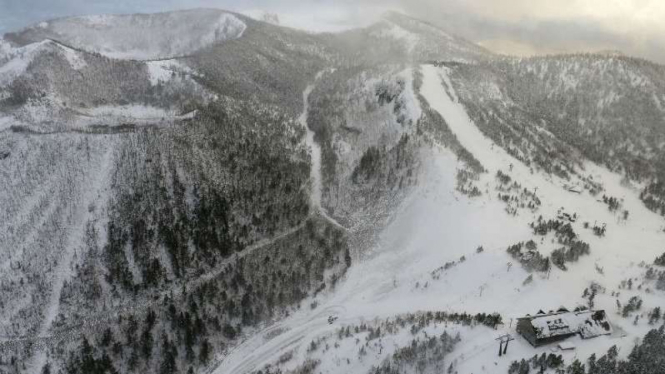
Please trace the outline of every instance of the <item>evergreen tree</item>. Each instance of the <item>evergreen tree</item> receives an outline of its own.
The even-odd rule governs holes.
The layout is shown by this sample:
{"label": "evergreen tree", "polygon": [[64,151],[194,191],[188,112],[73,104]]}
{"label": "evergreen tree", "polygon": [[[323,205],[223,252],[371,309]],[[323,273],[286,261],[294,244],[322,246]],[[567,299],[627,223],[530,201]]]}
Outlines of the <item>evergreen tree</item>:
{"label": "evergreen tree", "polygon": [[200,352],[199,355],[199,359],[202,364],[205,365],[209,362],[210,357],[212,348],[208,340],[204,339],[201,344]]}

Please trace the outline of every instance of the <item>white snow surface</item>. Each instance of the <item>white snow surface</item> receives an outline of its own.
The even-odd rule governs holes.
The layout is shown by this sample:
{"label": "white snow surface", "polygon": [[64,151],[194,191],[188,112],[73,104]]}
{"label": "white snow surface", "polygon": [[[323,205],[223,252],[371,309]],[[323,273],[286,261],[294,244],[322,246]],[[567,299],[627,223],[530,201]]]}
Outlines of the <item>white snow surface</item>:
{"label": "white snow surface", "polygon": [[158,85],[160,82],[163,83],[169,81],[174,73],[184,68],[177,60],[168,60],[166,61],[150,61],[146,63],[148,70],[151,84],[154,86]]}
{"label": "white snow surface", "polygon": [[587,310],[578,312],[566,312],[540,316],[534,316],[530,324],[536,329],[536,333],[539,339],[543,338],[580,332],[583,338],[589,338],[601,335],[608,335],[612,333],[611,324],[606,330],[601,324],[607,320],[605,319],[597,321],[592,318],[594,311]]}
{"label": "white snow surface", "polygon": [[96,117],[112,117],[130,119],[154,119],[175,117],[177,113],[156,107],[143,105],[131,105],[115,106],[107,105],[105,106],[100,106],[87,109],[79,109],[79,111],[85,114]]}
{"label": "white snow surface", "polygon": [[309,96],[314,88],[314,84],[308,85],[303,93],[303,102],[304,107],[300,117],[299,116],[299,121],[306,131],[306,141],[307,145],[310,149],[311,167],[310,171],[311,193],[310,203],[316,210],[321,210],[322,185],[321,178],[321,149],[318,143],[314,139],[315,134],[308,126],[307,122],[308,118]]}
{"label": "white snow surface", "polygon": [[[642,261],[650,263],[662,252],[664,239],[662,218],[647,210],[638,198],[638,192],[621,184],[621,177],[591,163],[585,165],[586,171],[603,184],[608,194],[622,198],[631,218],[620,222],[605,206],[586,193],[571,194],[556,177],[534,173],[483,135],[460,104],[448,78],[446,69],[425,65],[422,69],[424,77],[421,92],[432,108],[442,115],[463,146],[473,154],[488,171],[478,180],[484,194],[476,199],[457,193],[455,173],[460,164],[455,155],[443,147],[423,148],[423,175],[418,186],[405,200],[366,257],[356,262],[335,289],[317,297],[318,307],[312,310],[308,306],[312,300],[302,302],[305,307],[285,318],[247,336],[243,343],[221,356],[217,374],[248,373],[274,363],[285,353],[292,352],[294,358],[284,365],[283,369],[291,369],[309,357],[307,346],[314,339],[332,334],[340,327],[409,312],[432,310],[475,313],[501,312],[505,325],[496,330],[480,327],[461,331],[461,341],[449,358],[459,373],[505,373],[512,361],[551,351],[554,346],[534,348],[515,332],[515,318],[545,310],[555,310],[561,306],[572,308],[583,303],[582,291],[595,281],[608,289],[595,297],[595,308],[606,310],[614,331],[612,335],[583,340],[578,335],[568,339],[578,348],[574,351],[559,352],[569,363],[575,356],[584,359],[593,353],[602,355],[613,345],[618,345],[622,358],[629,353],[636,339],[644,335],[651,327],[644,322],[633,325],[632,320],[622,319],[616,312],[615,298],[610,296],[621,280],[642,275],[643,270],[638,264]],[[555,218],[560,207],[581,217],[572,226],[581,239],[590,244],[592,253],[568,265],[568,272],[553,268],[550,275],[534,273],[531,284],[522,284],[530,274],[518,265],[506,266],[514,261],[505,251],[509,245],[534,238],[529,224],[542,214],[544,218]],[[530,190],[536,189],[543,203],[538,212],[521,212],[516,216],[506,215],[504,203],[495,198],[494,188],[496,170],[508,171],[512,163],[511,177]],[[357,359],[357,347],[351,350],[330,348],[317,371],[323,373],[366,372],[367,363]],[[643,311],[657,306],[663,296],[625,289],[620,291],[622,301],[638,293],[644,301]],[[505,356],[498,358],[495,337],[510,332],[515,338]],[[598,238],[582,227],[584,221],[607,223],[607,237]],[[449,262],[456,262],[436,278],[430,273]],[[410,344],[412,337],[407,334],[393,343],[404,347]],[[379,364],[391,351],[372,356],[373,364]],[[339,317],[335,323],[329,325],[327,318],[332,315]],[[481,245],[486,249],[480,254],[475,249]],[[595,270],[598,265],[604,269],[602,273]]]}
{"label": "white snow surface", "polygon": [[217,42],[240,38],[247,27],[245,23],[233,14],[211,9],[196,9],[191,10],[151,14],[121,15],[101,15],[65,18],[51,21],[43,27],[35,27],[37,33],[83,50],[97,52],[112,58],[144,60],[162,59],[186,55]]}

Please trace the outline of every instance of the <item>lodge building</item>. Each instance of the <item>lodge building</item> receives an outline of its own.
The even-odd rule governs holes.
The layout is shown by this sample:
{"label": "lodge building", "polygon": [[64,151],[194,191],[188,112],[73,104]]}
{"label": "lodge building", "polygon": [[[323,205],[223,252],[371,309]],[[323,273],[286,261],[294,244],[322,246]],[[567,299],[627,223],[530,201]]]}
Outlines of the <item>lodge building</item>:
{"label": "lodge building", "polygon": [[555,312],[546,313],[539,311],[536,315],[532,316],[528,315],[518,319],[516,330],[521,335],[535,347],[544,345],[563,340],[579,333],[583,339],[593,338],[602,335],[608,335],[612,333],[612,328],[608,320],[604,310],[578,310],[571,312],[564,308],[561,308]]}

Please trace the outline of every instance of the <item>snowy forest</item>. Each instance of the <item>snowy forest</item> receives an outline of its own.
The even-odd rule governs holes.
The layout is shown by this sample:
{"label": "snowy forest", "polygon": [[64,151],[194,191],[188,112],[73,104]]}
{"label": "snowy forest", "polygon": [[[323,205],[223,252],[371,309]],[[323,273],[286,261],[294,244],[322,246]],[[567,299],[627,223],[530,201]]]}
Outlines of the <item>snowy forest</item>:
{"label": "snowy forest", "polygon": [[[212,8],[149,14],[64,17],[5,33],[0,45],[0,374],[151,373],[167,374],[464,373],[665,374],[665,304],[665,66],[635,57],[590,53],[521,57],[498,54],[430,23],[392,11],[367,26],[336,32],[311,33],[279,25],[277,14],[254,17]],[[565,330],[560,341],[531,342],[517,324],[550,316],[533,334]],[[604,333],[585,337],[578,314],[603,315]]]}

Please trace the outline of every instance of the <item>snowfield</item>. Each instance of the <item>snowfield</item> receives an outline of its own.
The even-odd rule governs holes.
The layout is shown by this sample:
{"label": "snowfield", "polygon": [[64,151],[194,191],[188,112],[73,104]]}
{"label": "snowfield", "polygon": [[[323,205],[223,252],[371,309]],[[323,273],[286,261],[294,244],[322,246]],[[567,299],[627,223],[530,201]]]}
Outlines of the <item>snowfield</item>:
{"label": "snowfield", "polygon": [[172,111],[150,106],[140,105],[127,105],[123,106],[102,106],[86,109],[79,109],[80,112],[86,115],[98,118],[105,118],[121,120],[154,120],[174,118],[174,119],[183,117]]}
{"label": "snowfield", "polygon": [[176,60],[167,60],[163,61],[150,61],[146,62],[150,78],[151,83],[154,87],[160,83],[165,83],[171,80],[175,74],[180,72],[191,73],[190,69]]}
{"label": "snowfield", "polygon": [[[638,199],[637,190],[621,184],[621,177],[590,163],[585,164],[586,172],[605,187],[606,193],[623,198],[623,207],[630,211],[630,219],[622,221],[588,193],[576,194],[564,189],[564,180],[533,172],[486,138],[470,119],[457,97],[444,68],[423,65],[424,82],[420,91],[432,108],[441,114],[464,147],[468,149],[488,171],[478,180],[483,196],[470,198],[455,191],[455,173],[461,162],[450,151],[438,146],[423,150],[424,169],[422,182],[403,203],[365,260],[355,264],[336,289],[316,299],[317,306],[312,309],[309,302],[303,302],[300,310],[281,321],[265,327],[223,356],[216,374],[239,374],[252,372],[291,354],[293,358],[277,365],[283,369],[292,369],[309,358],[322,360],[316,372],[329,373],[366,372],[371,365],[378,365],[392,350],[388,349],[359,358],[358,346],[331,348],[322,356],[307,351],[312,340],[333,336],[339,327],[420,311],[429,311],[501,313],[505,324],[494,330],[484,327],[470,329],[451,327],[450,331],[459,331],[462,339],[448,359],[458,373],[505,373],[511,361],[555,350],[556,345],[534,348],[515,332],[515,318],[564,306],[571,309],[587,302],[582,297],[584,289],[594,281],[606,289],[595,297],[595,308],[606,310],[614,330],[612,335],[586,340],[576,337],[567,340],[576,345],[576,350],[560,352],[568,363],[575,357],[584,359],[593,353],[602,355],[613,345],[618,345],[622,358],[629,353],[635,341],[651,329],[644,320],[636,324],[618,315],[615,298],[609,294],[626,278],[642,277],[641,261],[648,263],[662,253],[665,237],[662,218],[647,210]],[[580,238],[590,244],[591,254],[569,264],[567,272],[553,266],[550,274],[534,273],[532,283],[524,282],[530,274],[505,252],[509,245],[532,239],[539,241],[528,225],[539,217],[554,218],[561,207],[570,212],[575,212],[581,217],[572,225]],[[527,188],[536,191],[543,204],[537,212],[521,211],[515,216],[506,214],[504,203],[494,196],[495,174],[500,169]],[[632,295],[642,295],[646,311],[660,303],[659,295],[623,289],[620,298],[623,303]],[[497,357],[498,344],[494,339],[507,332],[516,337],[505,356]],[[607,223],[607,235],[601,239],[582,226],[584,221]],[[409,334],[396,334],[388,345],[407,346],[414,337]],[[334,323],[327,323],[330,315],[338,318]]]}

